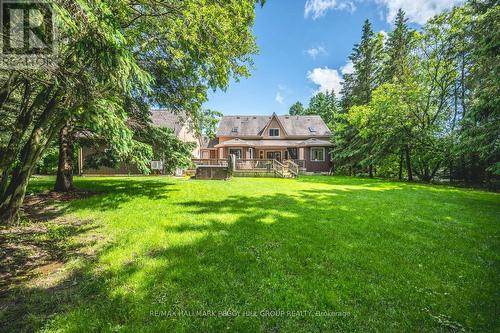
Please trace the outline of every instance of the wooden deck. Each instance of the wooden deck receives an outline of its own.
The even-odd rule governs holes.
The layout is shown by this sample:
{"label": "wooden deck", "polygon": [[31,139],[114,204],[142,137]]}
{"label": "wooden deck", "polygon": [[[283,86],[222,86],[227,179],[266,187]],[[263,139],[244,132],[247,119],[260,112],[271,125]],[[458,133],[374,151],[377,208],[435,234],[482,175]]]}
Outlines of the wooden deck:
{"label": "wooden deck", "polygon": [[[298,164],[291,160],[286,160],[282,162],[271,159],[237,159],[235,162],[235,167],[233,171],[233,175],[243,177],[268,177],[291,178],[299,177],[298,176],[301,169]],[[228,160],[224,159],[193,159],[193,164],[197,165],[224,166],[228,166]]]}

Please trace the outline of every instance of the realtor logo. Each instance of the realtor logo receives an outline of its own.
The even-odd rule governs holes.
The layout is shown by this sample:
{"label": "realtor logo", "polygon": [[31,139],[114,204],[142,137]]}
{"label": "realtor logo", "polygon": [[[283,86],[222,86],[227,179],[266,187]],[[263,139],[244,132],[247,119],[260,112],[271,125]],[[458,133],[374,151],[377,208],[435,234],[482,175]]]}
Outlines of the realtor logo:
{"label": "realtor logo", "polygon": [[55,67],[54,58],[56,49],[55,18],[51,2],[43,0],[0,0],[0,25],[2,29],[2,34],[0,42],[0,68],[9,69],[19,69],[30,68],[51,67]]}

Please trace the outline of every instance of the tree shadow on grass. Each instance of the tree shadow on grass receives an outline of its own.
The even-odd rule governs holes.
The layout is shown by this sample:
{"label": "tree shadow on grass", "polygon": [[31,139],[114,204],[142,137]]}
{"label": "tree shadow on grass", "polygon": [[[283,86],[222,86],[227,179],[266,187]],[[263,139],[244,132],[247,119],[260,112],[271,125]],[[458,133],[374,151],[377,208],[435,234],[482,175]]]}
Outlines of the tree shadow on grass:
{"label": "tree shadow on grass", "polygon": [[165,181],[161,177],[157,180],[146,180],[139,178],[129,178],[111,179],[107,178],[102,180],[90,182],[80,181],[75,183],[78,188],[89,190],[97,192],[96,196],[84,201],[76,201],[67,206],[67,211],[74,211],[80,209],[90,208],[102,211],[119,209],[125,203],[138,198],[145,197],[151,200],[159,200],[168,198],[169,193],[178,190],[173,188],[174,183]]}
{"label": "tree shadow on grass", "polygon": [[59,221],[52,223],[40,223],[27,226],[25,225],[11,227],[0,231],[0,292],[0,296],[7,291],[9,287],[22,281],[27,280],[39,273],[46,273],[52,269],[56,269],[69,259],[79,255],[79,251],[82,244],[78,242],[70,243],[66,241],[70,238],[75,237],[95,230],[97,226],[91,224],[91,221],[71,219],[68,218],[63,221]]}
{"label": "tree shadow on grass", "polygon": [[[168,193],[174,191],[172,182],[138,179],[104,179],[97,182],[77,181],[78,192],[64,194],[56,193],[45,190],[52,187],[52,180],[37,180],[28,193],[26,203],[24,221],[18,225],[2,227],[0,231],[0,304],[0,331],[33,331],[53,315],[71,302],[71,294],[77,289],[75,281],[88,275],[85,271],[104,250],[104,245],[108,240],[98,232],[98,225],[89,220],[82,220],[67,214],[86,209],[105,211],[119,209],[123,204],[138,197],[146,197],[150,200],[160,200],[168,197]],[[76,270],[69,276],[65,276],[64,269],[66,264],[77,260],[86,262],[81,270]],[[38,280],[42,281],[48,286],[40,286]]]}
{"label": "tree shadow on grass", "polygon": [[367,178],[347,176],[329,176],[324,175],[320,176],[299,176],[296,180],[297,182],[306,183],[319,183],[332,185],[351,186],[358,186],[371,187],[385,185],[389,184],[392,185],[405,185],[405,182],[391,181],[387,181],[386,179],[376,178]]}
{"label": "tree shadow on grass", "polygon": [[[464,214],[473,214],[471,206],[451,214],[448,210],[424,213],[428,203],[424,202],[417,208],[396,211],[396,215],[384,208],[398,198],[411,201],[408,193],[392,189],[378,191],[368,188],[331,189],[324,190],[304,190],[291,194],[280,193],[260,196],[233,195],[220,200],[194,200],[178,203],[190,220],[176,220],[156,226],[144,226],[165,236],[160,240],[151,238],[149,230],[142,232],[141,243],[111,244],[101,251],[100,258],[125,253],[128,259],[111,267],[104,266],[98,261],[91,261],[58,286],[62,289],[56,307],[47,309],[46,290],[19,290],[33,300],[18,317],[7,315],[7,328],[14,327],[11,320],[32,330],[43,328],[71,331],[247,331],[282,332],[292,331],[435,330],[451,330],[455,327],[491,331],[499,323],[495,310],[498,267],[491,265],[498,241],[484,234],[439,233],[432,222],[449,216],[460,221]],[[294,315],[272,311],[322,311],[322,316],[307,312]]]}
{"label": "tree shadow on grass", "polygon": [[149,200],[160,200],[168,198],[169,193],[178,190],[171,187],[175,184],[170,182],[150,180],[146,180],[138,178],[130,178],[104,179],[90,182],[84,179],[79,179],[75,181],[77,191],[66,193],[58,193],[46,190],[47,187],[51,188],[52,183],[44,181],[38,182],[34,185],[34,190],[30,191],[26,197],[24,209],[26,217],[33,222],[50,220],[78,210],[89,209],[103,211],[120,209],[122,205],[130,201],[138,198],[145,197]]}
{"label": "tree shadow on grass", "polygon": [[64,276],[64,268],[67,263],[79,259],[84,261],[95,256],[90,250],[102,241],[101,236],[94,234],[98,227],[89,220],[81,220],[65,217],[48,222],[36,221],[36,223],[5,227],[0,232],[0,327],[6,332],[33,331],[26,320],[32,316],[39,322],[46,320],[65,303],[60,301],[71,289],[73,279]]}

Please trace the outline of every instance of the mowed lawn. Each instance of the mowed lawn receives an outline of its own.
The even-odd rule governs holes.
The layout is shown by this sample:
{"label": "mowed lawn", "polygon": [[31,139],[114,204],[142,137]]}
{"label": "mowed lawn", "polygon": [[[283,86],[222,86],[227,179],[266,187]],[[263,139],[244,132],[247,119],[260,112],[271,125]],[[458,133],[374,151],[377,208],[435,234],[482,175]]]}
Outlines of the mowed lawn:
{"label": "mowed lawn", "polygon": [[[54,231],[54,242],[67,246],[75,255],[66,255],[60,268],[10,290],[11,303],[2,309],[0,330],[11,331],[20,329],[53,332],[115,331],[120,332],[228,332],[429,331],[497,331],[500,325],[500,195],[481,191],[364,179],[319,176],[294,179],[235,178],[229,181],[202,181],[161,177],[99,178],[76,178],[77,188],[101,192],[91,197],[60,203],[62,218],[85,221],[79,232]],[[50,188],[54,179],[42,178],[33,181],[30,192],[36,192]]]}

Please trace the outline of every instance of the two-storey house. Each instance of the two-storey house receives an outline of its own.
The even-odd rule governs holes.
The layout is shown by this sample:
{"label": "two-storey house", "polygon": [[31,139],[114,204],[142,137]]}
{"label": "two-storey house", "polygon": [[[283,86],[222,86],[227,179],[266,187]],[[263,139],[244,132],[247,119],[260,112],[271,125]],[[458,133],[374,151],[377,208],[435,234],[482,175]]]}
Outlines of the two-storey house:
{"label": "two-storey house", "polygon": [[279,161],[291,160],[298,164],[304,172],[329,172],[331,167],[331,161],[329,149],[332,145],[330,141],[330,131],[320,116],[315,115],[297,116],[288,115],[280,116],[274,114],[270,116],[225,116],[221,119],[215,140],[207,140],[200,150],[200,158],[205,159],[225,159],[230,154],[235,154],[237,158],[250,160],[257,159],[274,159]]}

